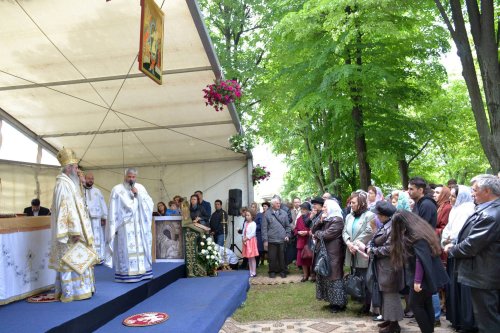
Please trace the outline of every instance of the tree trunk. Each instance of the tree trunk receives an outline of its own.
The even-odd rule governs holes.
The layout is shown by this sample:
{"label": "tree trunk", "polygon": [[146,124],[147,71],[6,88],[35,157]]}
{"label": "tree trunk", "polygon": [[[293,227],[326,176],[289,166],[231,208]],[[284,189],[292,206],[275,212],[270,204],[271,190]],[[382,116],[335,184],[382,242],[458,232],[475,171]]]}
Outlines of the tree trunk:
{"label": "tree trunk", "polygon": [[449,18],[445,8],[439,0],[434,0],[447,26],[456,45],[458,53],[463,69],[462,74],[466,83],[481,145],[488,160],[494,171],[500,170],[500,65],[498,59],[498,47],[495,36],[494,15],[494,9],[493,0],[481,0],[481,11],[479,10],[477,0],[466,0],[467,9],[472,35],[474,41],[479,67],[481,72],[482,84],[486,101],[489,118],[487,116],[480,85],[478,80],[473,56],[466,27],[460,0],[450,0],[450,5],[453,23]]}
{"label": "tree trunk", "polygon": [[[367,146],[366,141],[364,128],[363,113],[361,105],[361,88],[356,77],[356,81],[351,82],[351,98],[353,103],[352,112],[351,112],[354,128],[354,140],[359,169],[360,189],[367,190],[369,185],[371,185],[371,169],[368,162]],[[355,48],[355,56],[357,68],[357,71],[361,71],[362,61],[361,51],[359,47],[361,43],[361,34],[358,30],[357,39],[357,44]],[[346,63],[350,64],[352,59],[348,58]]]}
{"label": "tree trunk", "polygon": [[403,187],[404,190],[408,190],[409,178],[409,166],[406,160],[404,159],[400,160],[398,160],[399,170],[402,183]]}
{"label": "tree trunk", "polygon": [[304,141],[306,149],[307,152],[309,156],[309,160],[311,164],[312,170],[313,175],[317,185],[318,185],[318,188],[322,193],[325,192],[325,184],[320,171],[321,167],[317,165],[315,155],[314,157],[315,152],[313,152],[313,148],[310,143],[308,138],[308,134],[306,133],[304,137]]}
{"label": "tree trunk", "polygon": [[340,165],[339,161],[335,161],[334,162],[333,157],[330,153],[329,158],[329,167],[330,181],[333,185],[333,193],[340,197],[341,197],[341,187],[338,181],[340,178]]}

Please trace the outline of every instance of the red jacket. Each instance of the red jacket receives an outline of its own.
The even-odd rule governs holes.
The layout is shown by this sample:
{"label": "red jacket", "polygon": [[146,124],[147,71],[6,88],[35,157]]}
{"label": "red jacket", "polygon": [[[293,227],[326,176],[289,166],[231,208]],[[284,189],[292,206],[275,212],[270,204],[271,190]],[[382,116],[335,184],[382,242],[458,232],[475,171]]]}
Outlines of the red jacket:
{"label": "red jacket", "polygon": [[301,214],[297,220],[296,226],[294,230],[294,234],[297,235],[297,246],[296,244],[297,249],[303,249],[307,243],[308,239],[309,239],[309,235],[303,236],[298,235],[298,231],[310,231],[310,229],[305,226],[302,215]]}

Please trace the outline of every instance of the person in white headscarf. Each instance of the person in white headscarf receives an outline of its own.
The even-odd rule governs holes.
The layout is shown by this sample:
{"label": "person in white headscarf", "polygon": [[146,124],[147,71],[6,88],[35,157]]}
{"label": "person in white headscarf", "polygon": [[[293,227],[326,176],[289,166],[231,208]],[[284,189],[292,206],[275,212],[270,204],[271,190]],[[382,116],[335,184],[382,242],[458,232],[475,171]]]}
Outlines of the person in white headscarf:
{"label": "person in white headscarf", "polygon": [[[446,319],[450,321],[455,330],[470,331],[474,331],[476,327],[473,312],[470,288],[471,287],[458,283],[457,279],[455,258],[447,258],[447,272],[450,278],[450,282],[446,289]],[[456,243],[457,238],[459,233],[469,216],[473,214],[475,210],[475,205],[471,193],[471,187],[460,185],[451,188],[450,202],[452,206],[449,217],[449,221],[442,233],[441,244],[443,248],[450,243]]]}
{"label": "person in white headscarf", "polygon": [[312,228],[311,233],[316,243],[315,250],[316,256],[319,251],[321,241],[324,242],[328,255],[331,271],[329,276],[322,276],[317,273],[316,282],[316,298],[330,303],[330,308],[333,313],[346,310],[347,298],[343,277],[343,268],[345,253],[345,246],[342,237],[342,233],[344,226],[342,210],[336,201],[328,199],[324,202],[321,219]]}

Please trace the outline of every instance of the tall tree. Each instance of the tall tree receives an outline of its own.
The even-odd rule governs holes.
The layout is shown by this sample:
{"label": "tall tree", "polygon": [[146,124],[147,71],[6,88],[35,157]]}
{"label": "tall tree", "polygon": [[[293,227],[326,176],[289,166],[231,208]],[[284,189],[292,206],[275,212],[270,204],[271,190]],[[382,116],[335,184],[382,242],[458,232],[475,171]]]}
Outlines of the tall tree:
{"label": "tall tree", "polygon": [[[270,44],[270,54],[266,61],[266,74],[262,77],[258,93],[261,100],[258,117],[260,134],[275,144],[282,146],[284,140],[291,140],[290,132],[306,133],[303,121],[311,122],[311,129],[319,137],[308,135],[308,142],[315,141],[314,145],[295,141],[296,145],[304,144],[320,148],[321,158],[316,159],[321,165],[310,169],[316,179],[329,178],[329,183],[351,185],[353,173],[360,183],[354,182],[353,189],[366,188],[371,181],[370,166],[382,156],[409,160],[421,148],[423,139],[434,126],[433,122],[425,123],[421,122],[425,102],[432,98],[433,91],[439,91],[446,74],[439,62],[440,53],[447,48],[446,34],[442,28],[429,29],[423,28],[435,20],[432,4],[409,6],[393,0],[378,1],[343,1],[309,0],[301,10],[287,15],[277,26]],[[352,172],[353,162],[359,166]]]}
{"label": "tall tree", "polygon": [[[466,17],[465,18],[461,0],[451,0],[447,1],[435,0],[436,5],[446,25],[457,48],[463,70],[462,74],[466,83],[481,145],[488,160],[495,172],[500,171],[500,62],[499,58],[500,26],[500,2],[491,0],[465,0]],[[476,64],[480,71],[480,76],[478,77],[476,70]],[[472,52],[471,40],[476,51]],[[468,21],[470,29],[465,26]]]}

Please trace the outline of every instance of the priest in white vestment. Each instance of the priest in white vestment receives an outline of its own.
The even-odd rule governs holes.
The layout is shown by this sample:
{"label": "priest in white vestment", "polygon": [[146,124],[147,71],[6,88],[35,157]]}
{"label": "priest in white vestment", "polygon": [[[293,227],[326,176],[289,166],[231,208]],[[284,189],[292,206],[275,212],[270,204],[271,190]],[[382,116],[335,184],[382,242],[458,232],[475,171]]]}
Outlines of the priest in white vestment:
{"label": "priest in white vestment", "polygon": [[62,173],[57,176],[53,196],[51,221],[52,241],[49,267],[56,270],[55,297],[63,302],[90,298],[95,291],[93,268],[94,262],[80,274],[65,263],[62,259],[78,241],[83,243],[86,248],[93,250],[93,236],[91,223],[81,191],[81,184],[84,180],[79,177],[78,160],[74,152],[66,147],[56,155],[62,167]]}
{"label": "priest in white vestment", "polygon": [[105,230],[105,225],[107,218],[107,214],[108,212],[106,203],[100,190],[94,186],[94,176],[92,172],[88,172],[85,176],[84,196],[92,224],[94,239],[94,247],[99,259],[99,263],[103,263],[105,256],[105,238],[104,234]]}
{"label": "priest in white vestment", "polygon": [[130,168],[125,171],[124,182],[115,186],[111,192],[109,204],[108,220],[106,224],[106,265],[115,269],[115,282],[135,282],[152,278],[152,238],[151,229],[152,223],[153,201],[144,187],[136,182],[137,170]]}

